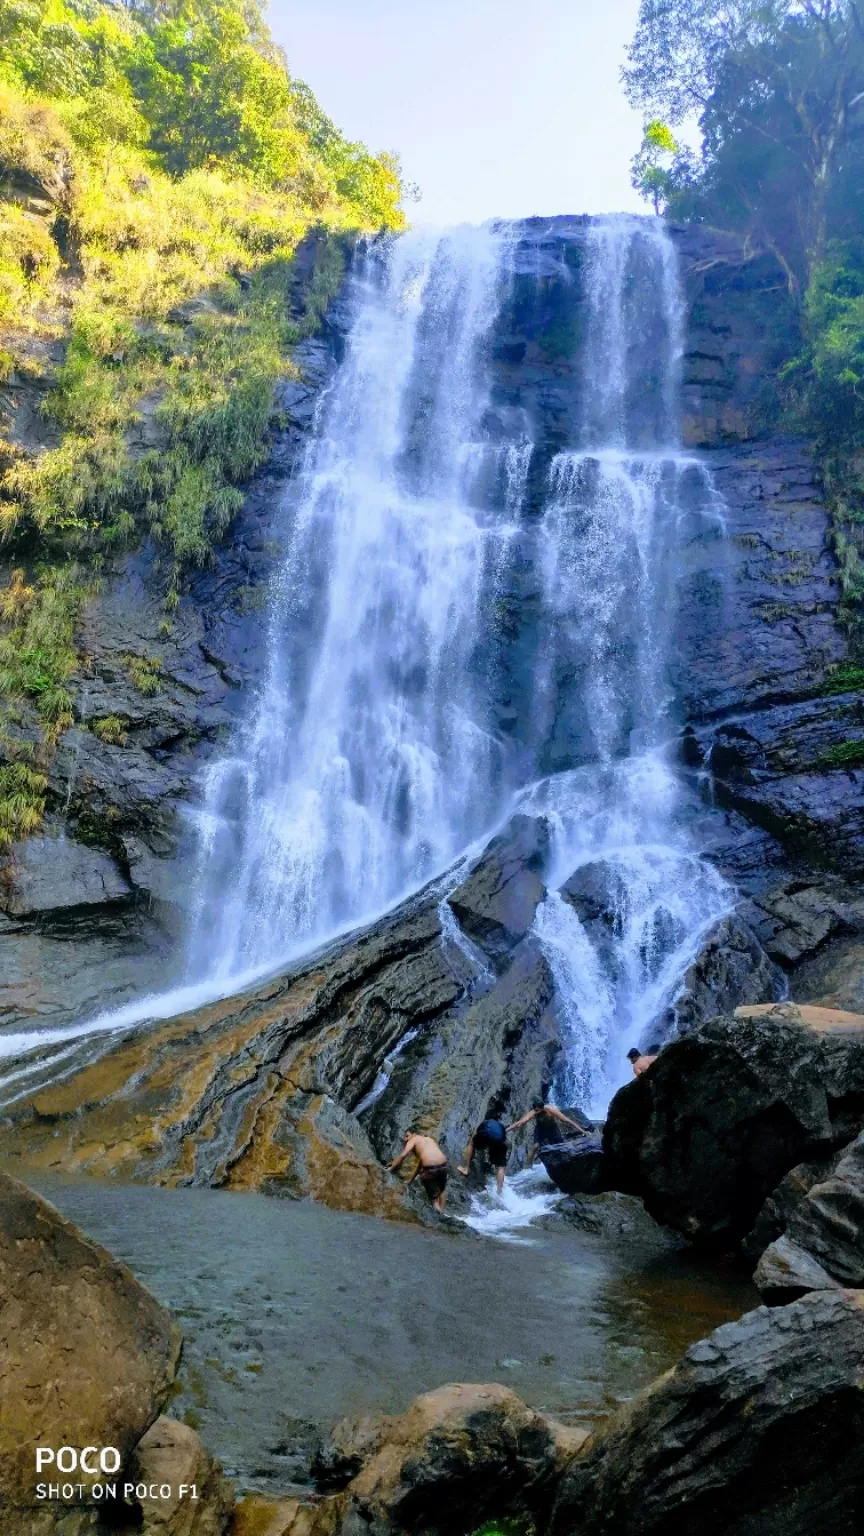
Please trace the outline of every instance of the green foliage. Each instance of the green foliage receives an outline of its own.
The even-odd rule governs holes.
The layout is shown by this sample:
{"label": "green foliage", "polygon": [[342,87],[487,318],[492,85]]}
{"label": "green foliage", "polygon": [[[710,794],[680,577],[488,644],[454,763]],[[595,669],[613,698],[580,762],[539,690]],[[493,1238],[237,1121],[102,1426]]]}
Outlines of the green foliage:
{"label": "green foliage", "polygon": [[44,812],[44,800],[47,780],[44,774],[24,761],[12,761],[0,766],[0,852],[38,828]]}
{"label": "green foliage", "polygon": [[851,769],[864,767],[864,739],[847,739],[820,754],[819,761],[820,765],[829,768]]}
{"label": "green foliage", "polygon": [[[139,0],[122,7],[105,0],[4,0],[0,17],[0,377],[28,371],[31,337],[67,343],[45,410],[60,433],[60,444],[29,454],[0,434],[0,541],[18,566],[0,597],[0,714],[27,700],[37,711],[49,745],[72,718],[67,682],[76,664],[75,624],[111,549],[150,536],[159,548],[168,607],[177,604],[185,567],[206,562],[242,501],[242,483],[266,456],[276,382],[291,373],[290,346],[315,326],[343,272],[342,231],[403,227],[398,163],[345,140],[301,82],[293,80],[264,23],[260,0]],[[293,315],[292,261],[299,242],[315,228],[321,231],[304,315]],[[161,687],[158,660],[128,657],[129,676],[146,695]],[[93,729],[119,734],[111,716]]]}
{"label": "green foliage", "polygon": [[137,655],[129,653],[124,659],[127,672],[134,686],[145,696],[153,696],[161,690],[161,659],[145,655]]}
{"label": "green foliage", "polygon": [[91,730],[98,739],[107,744],[121,747],[125,745],[127,740],[127,731],[121,718],[112,714],[92,721]]}
{"label": "green foliage", "polygon": [[674,187],[674,175],[673,168],[680,149],[669,127],[660,118],[652,118],[644,127],[641,146],[631,163],[631,182],[635,189],[648,201],[652,203],[655,214],[659,214],[663,206],[670,200]]}
{"label": "green foliage", "polygon": [[852,662],[848,662],[836,667],[829,672],[819,691],[824,695],[834,695],[850,692],[860,691],[864,694],[864,667]]}

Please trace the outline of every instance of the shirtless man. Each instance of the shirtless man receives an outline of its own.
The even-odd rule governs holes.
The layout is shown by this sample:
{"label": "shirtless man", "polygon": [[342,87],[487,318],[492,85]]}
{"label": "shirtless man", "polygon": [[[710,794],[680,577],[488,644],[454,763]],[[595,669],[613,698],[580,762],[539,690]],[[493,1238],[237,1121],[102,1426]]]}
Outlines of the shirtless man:
{"label": "shirtless man", "polygon": [[657,1059],[656,1055],[643,1055],[635,1048],[631,1048],[627,1053],[627,1058],[631,1063],[634,1076],[637,1077],[646,1071],[653,1063]]}
{"label": "shirtless man", "polygon": [[412,1154],[417,1158],[417,1166],[407,1182],[411,1184],[419,1176],[426,1194],[434,1209],[443,1214],[446,1195],[446,1186],[449,1172],[446,1156],[433,1137],[406,1131],[404,1149],[389,1166],[389,1171],[394,1171]]}
{"label": "shirtless man", "polygon": [[564,1124],[580,1135],[589,1135],[589,1131],[555,1106],[539,1098],[534,1101],[533,1108],[515,1122],[507,1127],[507,1131],[514,1131],[534,1120],[534,1142],[528,1151],[527,1165],[531,1167],[538,1152],[545,1146],[559,1142],[567,1137],[559,1127]]}

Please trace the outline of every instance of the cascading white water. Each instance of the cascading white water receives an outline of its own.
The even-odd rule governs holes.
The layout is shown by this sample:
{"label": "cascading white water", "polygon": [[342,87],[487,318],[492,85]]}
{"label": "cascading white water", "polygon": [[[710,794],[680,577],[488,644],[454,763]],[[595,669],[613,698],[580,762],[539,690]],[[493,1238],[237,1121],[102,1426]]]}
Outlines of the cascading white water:
{"label": "cascading white water", "polygon": [[[728,888],[714,869],[700,860],[677,824],[678,789],[664,750],[671,700],[666,675],[685,486],[695,477],[703,481],[702,515],[717,516],[705,470],[678,446],[678,377],[682,347],[682,312],[674,246],[660,224],[610,219],[590,229],[585,278],[588,319],[582,357],[584,407],[580,447],[557,455],[549,470],[546,506],[539,526],[539,558],[545,598],[537,653],[543,658],[537,696],[541,734],[550,727],[541,712],[558,701],[551,679],[565,656],[580,661],[579,697],[592,765],[548,779],[523,796],[523,808],[547,813],[553,832],[552,890],[539,909],[534,927],[554,972],[568,1042],[557,1084],[557,1096],[602,1116],[610,1094],[630,1073],[625,1053],[669,1005],[703,933],[729,906]],[[607,921],[594,942],[571,904],[554,888],[588,865],[606,887]],[[653,375],[645,377],[634,363],[634,340],[648,328],[653,337]]]}
{"label": "cascading white water", "polygon": [[[352,278],[354,315],[344,360],[322,409],[304,469],[283,513],[284,563],[271,600],[268,676],[249,721],[207,776],[199,826],[195,913],[185,987],[55,1033],[56,1045],[194,1006],[378,913],[456,859],[516,807],[548,816],[553,836],[548,898],[539,907],[534,929],[554,972],[565,1041],[557,1097],[600,1113],[627,1069],[624,1053],[668,1006],[704,931],[730,904],[723,882],[696,854],[678,820],[678,790],[663,747],[669,735],[667,664],[681,529],[688,518],[719,515],[705,470],[677,444],[677,403],[682,317],[674,246],[659,222],[610,218],[588,224],[582,283],[581,419],[550,463],[544,442],[532,443],[525,410],[495,412],[492,351],[496,324],[512,290],[519,227],[410,234],[372,248]],[[557,888],[589,865],[598,866],[610,893],[606,928],[584,923]],[[533,573],[531,638],[514,661],[502,620],[525,569]],[[491,694],[503,669],[524,702],[513,736],[504,731]]]}
{"label": "cascading white water", "polygon": [[473,489],[488,467],[481,423],[489,383],[480,352],[498,308],[507,237],[486,227],[441,236],[415,232],[369,254],[355,283],[356,318],[347,351],[304,475],[271,616],[269,675],[246,739],[210,772],[204,808],[198,913],[192,947],[192,971],[230,976],[279,958],[382,909],[450,861],[500,813],[509,787],[502,752],[473,663],[490,608],[527,462],[518,445],[498,454],[499,511],[481,511]]}

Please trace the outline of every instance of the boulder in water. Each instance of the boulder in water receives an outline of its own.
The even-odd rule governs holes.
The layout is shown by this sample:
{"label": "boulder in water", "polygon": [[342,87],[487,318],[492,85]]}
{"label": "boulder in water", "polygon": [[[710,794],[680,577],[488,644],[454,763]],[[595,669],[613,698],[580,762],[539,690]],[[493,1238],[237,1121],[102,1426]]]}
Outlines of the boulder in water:
{"label": "boulder in water", "polygon": [[579,867],[560,888],[560,894],[574,909],[583,923],[602,922],[611,930],[625,910],[627,894],[626,885],[620,870],[606,859],[587,863]]}
{"label": "boulder in water", "polygon": [[542,872],[548,855],[549,831],[545,818],[516,814],[502,832],[491,841],[464,881],[448,896],[448,902],[464,932],[475,941],[499,970],[505,965],[511,952],[530,929],[538,906],[545,894]]}
{"label": "boulder in water", "polygon": [[713,1019],[663,1049],[652,1067],[617,1093],[610,1107],[603,1138],[610,1187],[641,1195],[650,1214],[706,1249],[729,1250],[749,1232],[765,1200],[792,1167],[840,1148],[856,1134],[864,1115],[864,1018],[794,1005],[780,1004],[740,1010],[741,1017]]}
{"label": "boulder in water", "polygon": [[551,1536],[720,1536],[816,1536],[861,1530],[864,1523],[864,1294],[860,1291],[818,1292],[781,1309],[758,1308],[692,1346],[678,1365],[608,1420],[573,1460],[560,1483],[549,1528]]}
{"label": "boulder in water", "polygon": [[559,1143],[543,1146],[539,1155],[549,1177],[556,1186],[566,1194],[597,1194],[605,1188],[605,1162],[601,1138],[597,1136],[583,1136],[565,1140]]}

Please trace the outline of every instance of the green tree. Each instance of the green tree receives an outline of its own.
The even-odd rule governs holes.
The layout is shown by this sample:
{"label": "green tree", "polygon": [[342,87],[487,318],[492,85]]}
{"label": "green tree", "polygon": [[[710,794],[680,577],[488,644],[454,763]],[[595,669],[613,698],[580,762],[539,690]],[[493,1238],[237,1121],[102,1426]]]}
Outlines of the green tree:
{"label": "green tree", "polygon": [[660,118],[654,118],[645,125],[640,149],[631,162],[631,183],[644,198],[652,203],[655,214],[659,215],[669,198],[674,186],[672,168],[679,151],[679,146],[670,129]]}
{"label": "green tree", "polygon": [[683,190],[680,212],[700,212],[742,229],[752,242],[773,249],[784,269],[791,288],[796,294],[825,256],[835,188],[857,153],[864,125],[864,25],[859,0],[643,0],[624,78],[630,100],[674,124],[695,113],[703,134],[702,164]]}

